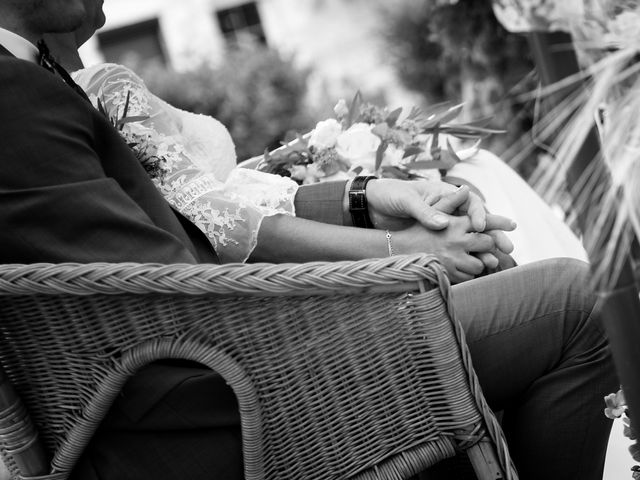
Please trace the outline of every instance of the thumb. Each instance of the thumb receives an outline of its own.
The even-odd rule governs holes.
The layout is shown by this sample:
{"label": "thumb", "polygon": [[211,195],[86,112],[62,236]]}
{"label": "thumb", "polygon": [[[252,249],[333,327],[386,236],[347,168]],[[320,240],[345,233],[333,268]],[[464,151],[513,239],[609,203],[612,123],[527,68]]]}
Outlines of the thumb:
{"label": "thumb", "polygon": [[415,208],[415,212],[412,216],[424,227],[430,230],[441,230],[445,228],[449,225],[449,217],[437,209],[421,202],[421,205]]}

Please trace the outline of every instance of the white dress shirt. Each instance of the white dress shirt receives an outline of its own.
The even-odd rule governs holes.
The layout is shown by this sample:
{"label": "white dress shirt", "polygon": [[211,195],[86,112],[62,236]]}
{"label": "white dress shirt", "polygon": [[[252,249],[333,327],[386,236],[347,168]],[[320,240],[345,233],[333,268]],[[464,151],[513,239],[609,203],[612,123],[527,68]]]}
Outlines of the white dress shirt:
{"label": "white dress shirt", "polygon": [[0,44],[16,57],[25,60],[36,63],[38,55],[38,50],[36,46],[24,38],[10,31],[0,27]]}

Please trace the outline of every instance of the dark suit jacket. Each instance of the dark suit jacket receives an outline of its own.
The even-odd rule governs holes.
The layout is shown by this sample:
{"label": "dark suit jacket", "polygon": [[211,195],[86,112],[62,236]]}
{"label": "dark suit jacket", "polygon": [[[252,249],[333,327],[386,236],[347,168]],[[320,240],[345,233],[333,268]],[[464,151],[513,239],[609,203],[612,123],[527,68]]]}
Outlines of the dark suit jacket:
{"label": "dark suit jacket", "polygon": [[[171,208],[154,186],[130,149],[105,117],[58,78],[39,66],[17,59],[0,46],[0,263],[69,262],[143,262],[178,263],[216,262],[215,252],[203,233]],[[177,375],[173,366],[155,366],[143,372],[138,383],[133,383],[119,400],[119,406],[128,420],[136,421],[144,416],[146,411],[192,376],[189,369],[179,369]],[[296,198],[298,216],[332,223],[342,223],[342,197],[344,183],[301,188]],[[201,377],[203,373],[194,370],[193,376]]]}
{"label": "dark suit jacket", "polygon": [[215,262],[216,257],[210,245],[194,226],[180,220],[151,182],[132,152],[106,118],[59,79],[39,66],[5,55],[0,55],[0,232],[0,263],[126,261],[151,262]]}

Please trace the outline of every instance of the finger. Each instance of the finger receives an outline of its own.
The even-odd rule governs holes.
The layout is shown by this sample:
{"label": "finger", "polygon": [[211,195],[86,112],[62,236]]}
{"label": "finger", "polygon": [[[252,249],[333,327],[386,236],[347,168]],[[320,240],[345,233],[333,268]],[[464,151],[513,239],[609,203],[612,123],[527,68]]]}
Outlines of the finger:
{"label": "finger", "polygon": [[502,216],[488,213],[486,216],[486,226],[484,230],[488,231],[493,230],[512,231],[517,227],[516,223],[512,219]]}
{"label": "finger", "polygon": [[442,198],[442,194],[430,194],[426,196],[424,200],[428,205],[433,206]]}
{"label": "finger", "polygon": [[475,275],[471,275],[464,272],[456,271],[450,273],[451,284],[456,284],[475,279]]}
{"label": "finger", "polygon": [[484,202],[479,196],[472,192],[470,192],[468,201],[466,207],[466,211],[471,221],[471,223],[475,231],[481,232],[485,231],[487,224],[487,213]]}
{"label": "finger", "polygon": [[495,248],[495,244],[494,240],[492,236],[485,233],[480,233],[473,232],[465,234],[463,241],[463,247],[465,251],[470,252],[475,252],[479,253],[486,252],[492,252]]}
{"label": "finger", "polygon": [[475,256],[466,254],[468,255],[462,255],[456,258],[455,263],[455,267],[458,272],[466,274],[473,276],[477,276],[484,270],[485,266],[481,260]]}
{"label": "finger", "polygon": [[498,230],[490,230],[484,233],[491,236],[494,242],[496,249],[506,254],[510,254],[514,250],[514,246],[512,242],[508,236],[502,231]]}
{"label": "finger", "polygon": [[464,205],[467,204],[469,197],[469,190],[467,186],[462,186],[450,193],[443,194],[438,202],[433,205],[435,208],[445,213],[451,214]]}
{"label": "finger", "polygon": [[489,269],[493,269],[497,268],[500,263],[498,256],[493,253],[489,252],[482,252],[477,254],[478,259],[482,262],[485,267]]}
{"label": "finger", "polygon": [[418,205],[413,205],[408,209],[412,217],[416,219],[422,226],[430,230],[441,230],[447,227],[450,223],[450,219],[448,215],[446,215],[436,208],[428,205],[422,202]]}
{"label": "finger", "polygon": [[495,254],[499,261],[498,267],[500,271],[515,267],[517,264],[513,258],[513,257],[498,250]]}

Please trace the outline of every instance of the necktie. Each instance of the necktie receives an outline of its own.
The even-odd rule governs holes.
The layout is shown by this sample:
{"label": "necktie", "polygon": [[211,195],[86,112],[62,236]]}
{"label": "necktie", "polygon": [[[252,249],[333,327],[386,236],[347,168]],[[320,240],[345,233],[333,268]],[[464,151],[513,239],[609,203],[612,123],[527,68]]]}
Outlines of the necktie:
{"label": "necktie", "polygon": [[77,85],[66,70],[60,65],[59,65],[51,54],[48,47],[42,39],[37,42],[38,52],[38,64],[54,74],[58,74],[67,85],[69,86],[84,99],[90,102],[88,97],[82,88]]}

